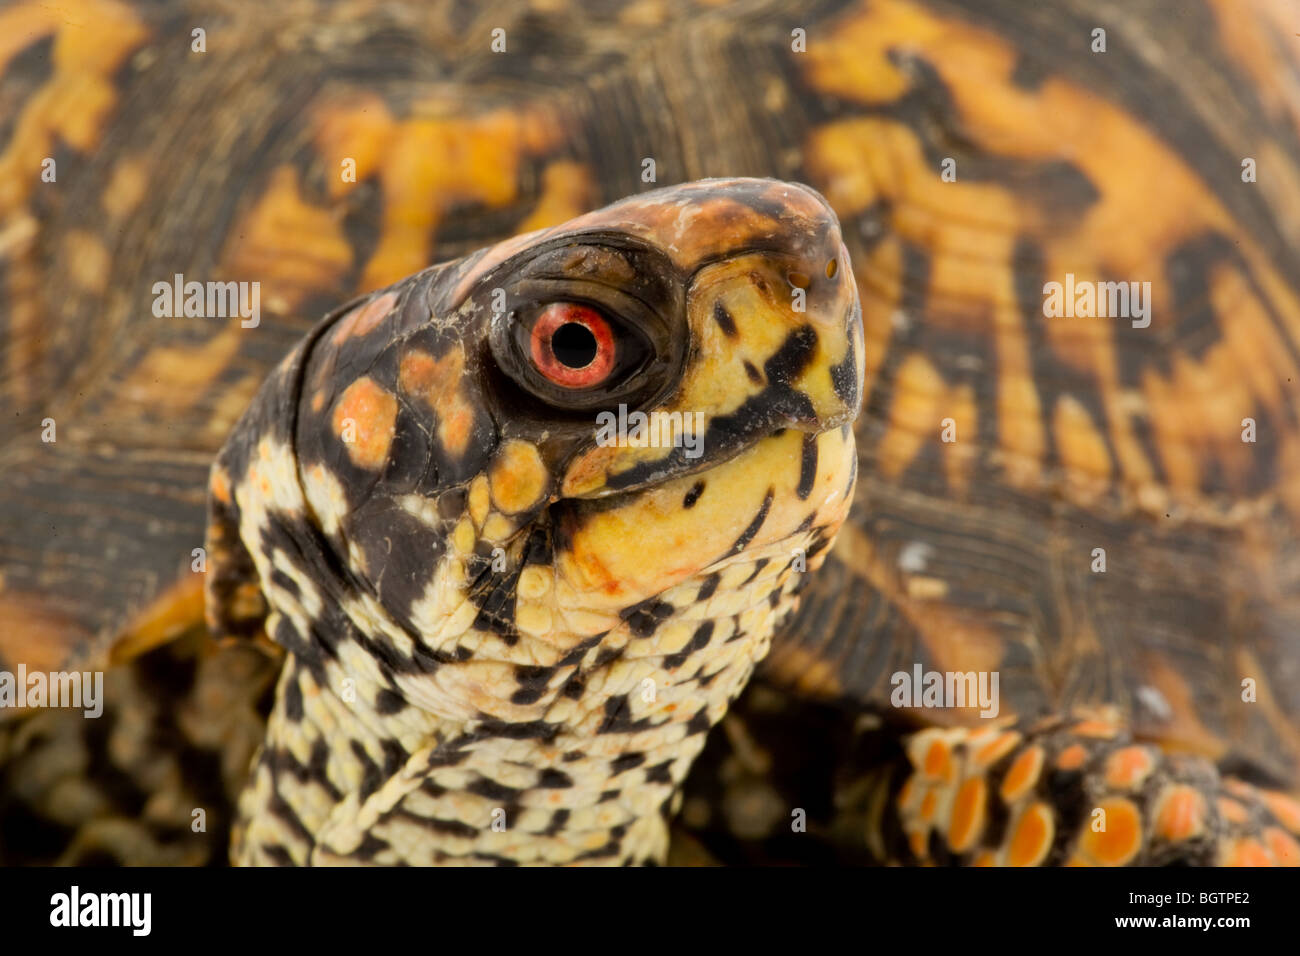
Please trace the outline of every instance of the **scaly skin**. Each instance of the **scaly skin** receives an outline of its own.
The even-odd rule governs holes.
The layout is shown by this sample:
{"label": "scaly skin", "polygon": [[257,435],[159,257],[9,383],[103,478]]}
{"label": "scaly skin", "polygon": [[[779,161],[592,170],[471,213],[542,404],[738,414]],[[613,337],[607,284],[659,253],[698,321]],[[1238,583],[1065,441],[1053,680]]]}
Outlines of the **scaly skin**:
{"label": "scaly skin", "polygon": [[[224,449],[213,472],[209,607],[217,634],[265,632],[289,652],[263,748],[240,804],[234,854],[239,863],[652,862],[667,854],[666,810],[709,730],[744,686],[808,572],[817,569],[852,500],[857,455],[850,424],[858,408],[862,351],[855,287],[833,214],[811,190],[771,181],[722,179],[653,192],[451,265],[426,271],[326,320],[272,377]],[[638,332],[649,341],[649,361],[605,390],[557,391],[540,382],[512,343],[535,305],[574,300],[595,304],[624,324],[615,331],[620,357]],[[702,451],[596,442],[594,412],[621,402],[635,409],[701,415]],[[495,290],[505,289],[506,312],[488,307]]]}

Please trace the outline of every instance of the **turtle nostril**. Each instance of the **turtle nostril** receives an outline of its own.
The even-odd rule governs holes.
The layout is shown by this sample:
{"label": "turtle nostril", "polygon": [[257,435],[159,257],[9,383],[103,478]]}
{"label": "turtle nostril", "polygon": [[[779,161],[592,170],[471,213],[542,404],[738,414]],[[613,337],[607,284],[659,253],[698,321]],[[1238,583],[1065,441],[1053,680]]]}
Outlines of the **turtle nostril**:
{"label": "turtle nostril", "polygon": [[788,280],[792,286],[802,289],[807,289],[810,283],[810,279],[807,275],[800,272],[791,271],[788,275]]}
{"label": "turtle nostril", "polygon": [[556,359],[565,366],[572,369],[582,369],[591,364],[597,356],[598,346],[595,336],[586,326],[575,322],[568,322],[557,329],[551,340],[552,351]]}
{"label": "turtle nostril", "polygon": [[838,266],[836,259],[831,259],[826,266],[826,275],[828,279],[833,279],[837,272]]}

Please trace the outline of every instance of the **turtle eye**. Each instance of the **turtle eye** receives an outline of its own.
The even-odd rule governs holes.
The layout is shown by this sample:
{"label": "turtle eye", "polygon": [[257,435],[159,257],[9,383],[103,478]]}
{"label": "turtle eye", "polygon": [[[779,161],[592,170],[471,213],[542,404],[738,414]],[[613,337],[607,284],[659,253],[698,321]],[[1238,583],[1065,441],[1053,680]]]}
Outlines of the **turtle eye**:
{"label": "turtle eye", "polygon": [[529,337],[531,360],[536,369],[550,382],[567,389],[583,389],[600,385],[608,379],[616,364],[617,344],[609,322],[595,309],[584,304],[559,302],[548,305],[535,317]]}

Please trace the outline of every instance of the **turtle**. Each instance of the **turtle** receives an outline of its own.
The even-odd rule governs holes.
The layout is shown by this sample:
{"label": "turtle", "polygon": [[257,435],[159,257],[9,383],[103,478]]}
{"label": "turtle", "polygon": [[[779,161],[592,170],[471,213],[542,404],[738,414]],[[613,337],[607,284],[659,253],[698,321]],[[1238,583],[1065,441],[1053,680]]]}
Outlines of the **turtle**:
{"label": "turtle", "polygon": [[[307,0],[254,11],[224,4],[21,0],[0,11],[0,357],[6,414],[0,450],[0,857],[12,862],[201,864],[811,862],[984,865],[1268,865],[1300,862],[1300,555],[1295,544],[1300,505],[1300,59],[1281,0],[1019,4],[1006,0],[814,0],[795,10],[771,0],[391,4]],[[81,708],[44,707],[75,688]]]}

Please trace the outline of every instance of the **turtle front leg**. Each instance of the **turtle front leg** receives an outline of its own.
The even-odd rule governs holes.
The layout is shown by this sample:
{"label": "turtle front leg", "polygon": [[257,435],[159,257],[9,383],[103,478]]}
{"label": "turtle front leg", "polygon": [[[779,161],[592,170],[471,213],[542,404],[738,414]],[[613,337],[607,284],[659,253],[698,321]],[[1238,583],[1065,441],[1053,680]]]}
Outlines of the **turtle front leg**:
{"label": "turtle front leg", "polygon": [[1072,866],[1174,865],[1249,866],[1300,865],[1300,801],[1280,791],[1261,788],[1219,771],[1211,760],[1199,755],[1163,752],[1157,745],[1136,741],[1118,722],[1102,717],[1055,718],[1017,729],[928,728],[905,738],[906,769],[876,791],[868,834],[880,860],[901,865]]}

